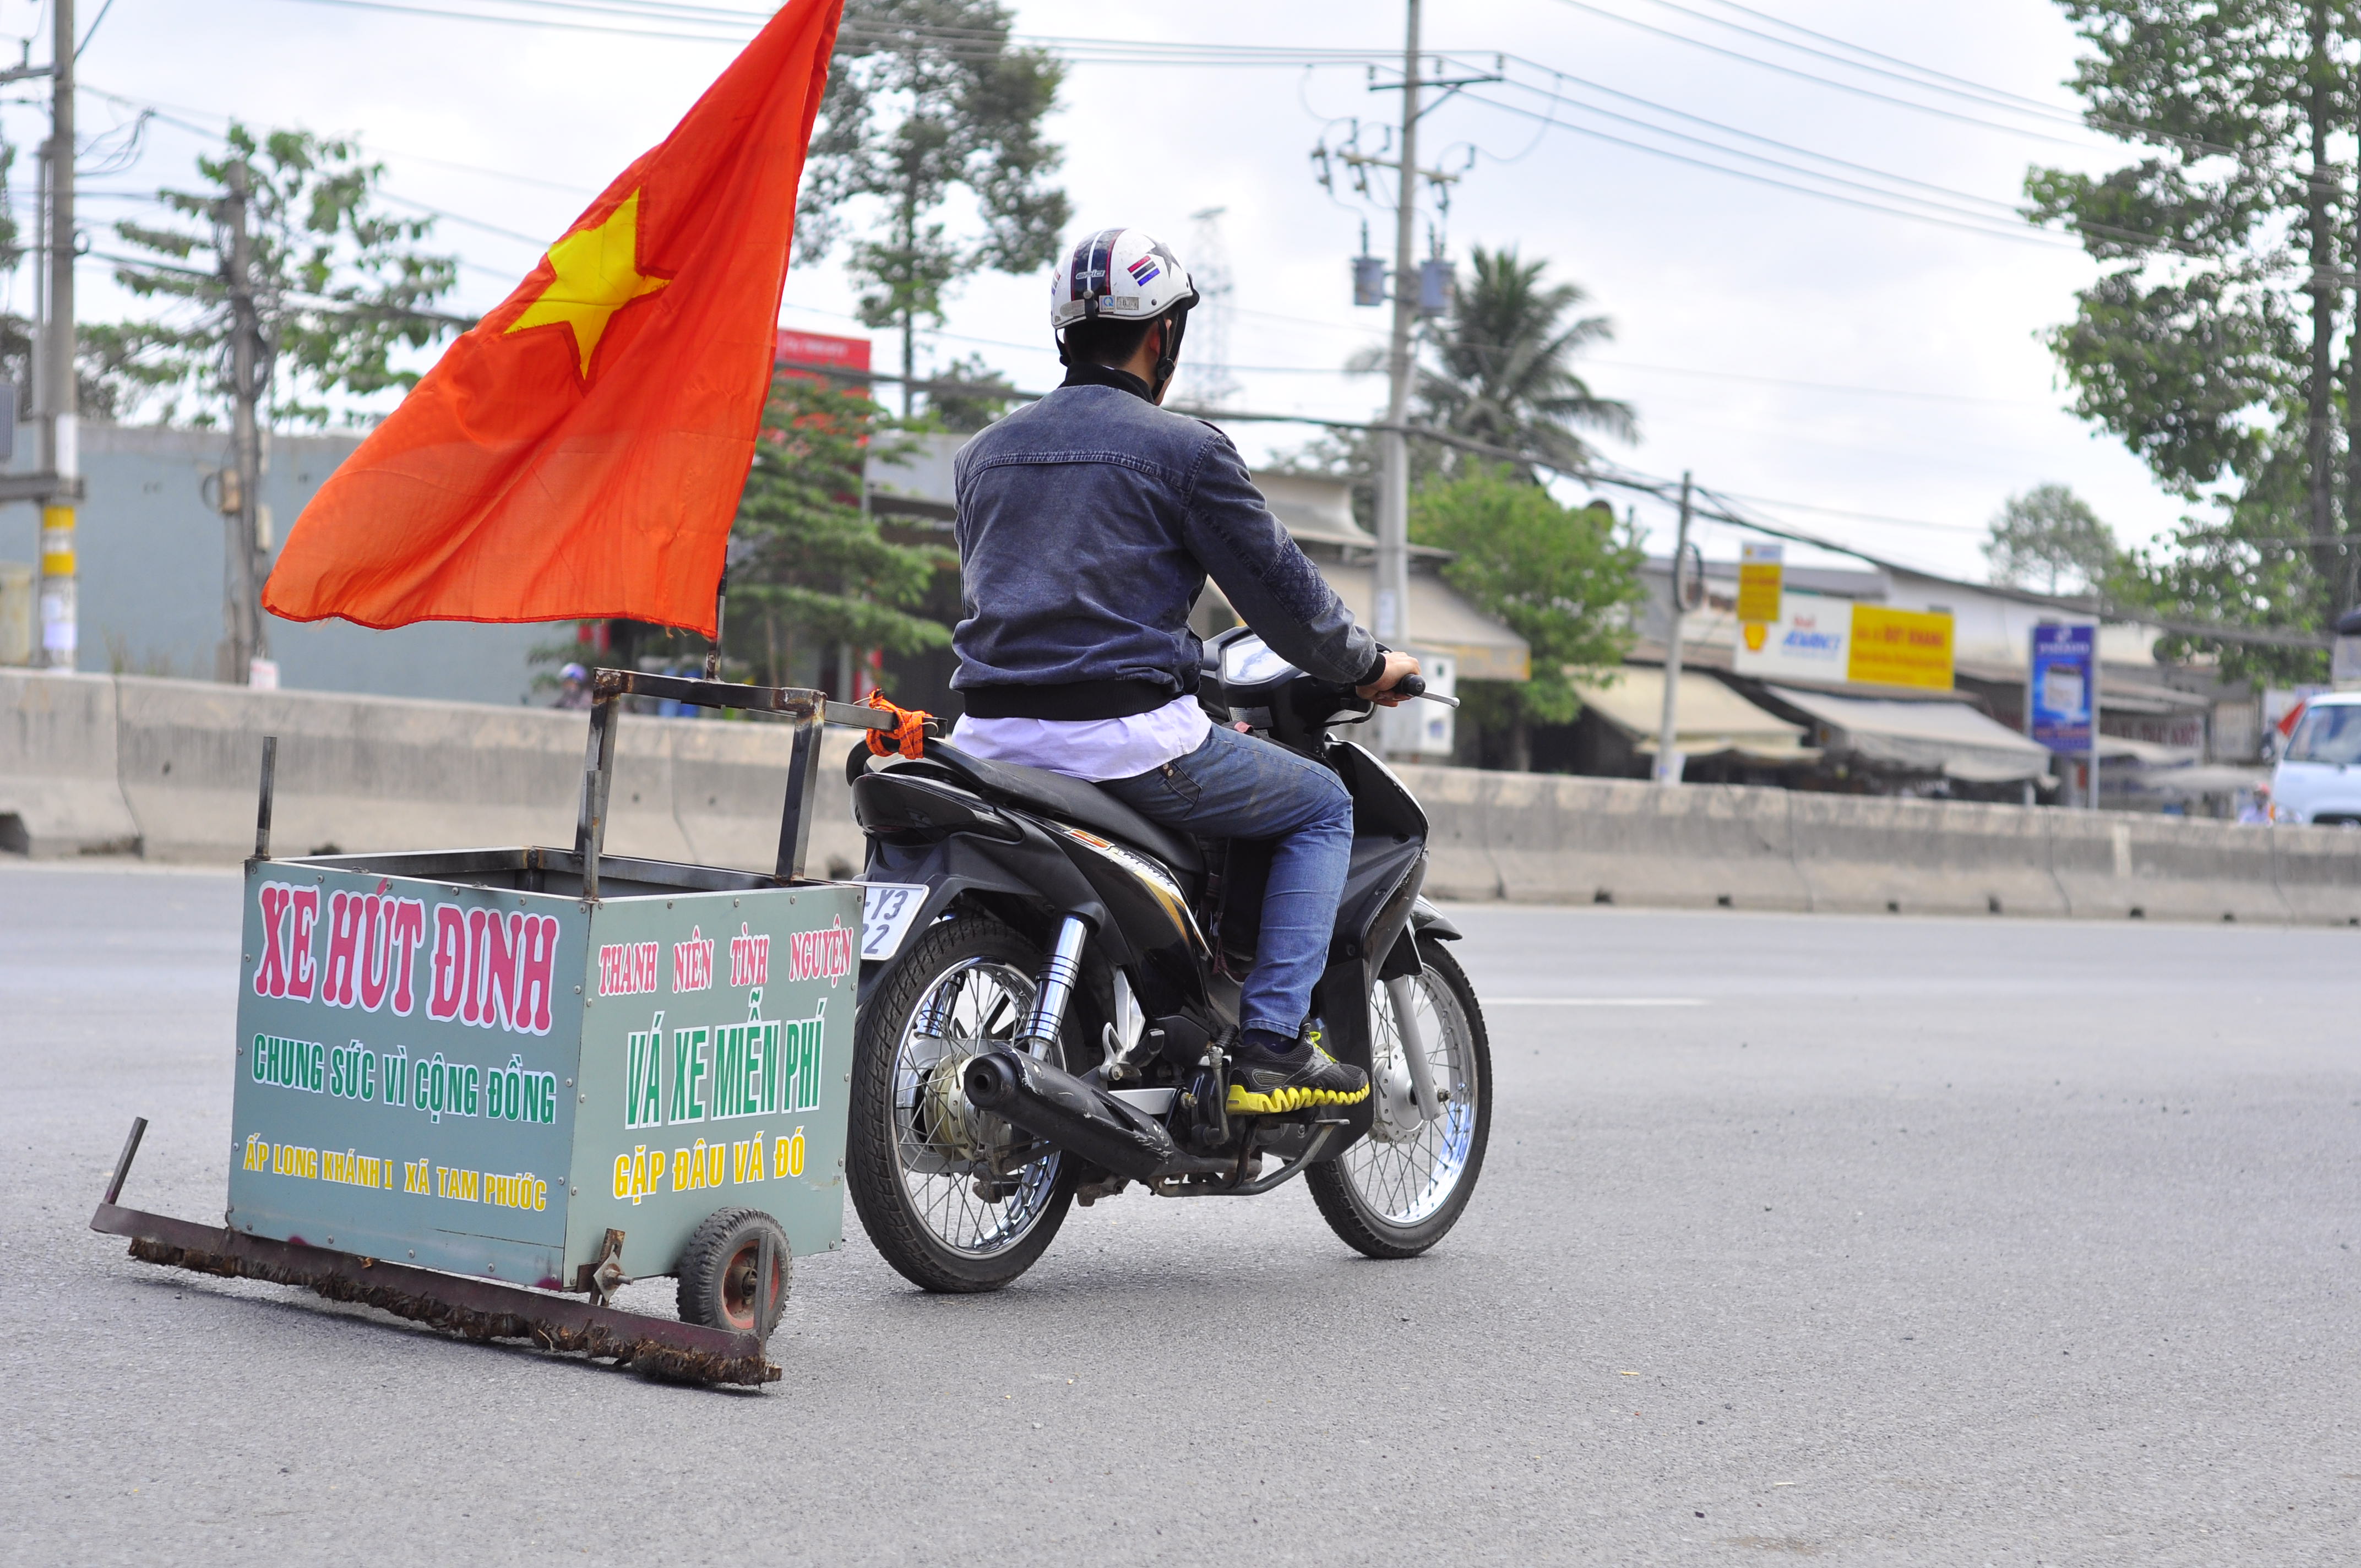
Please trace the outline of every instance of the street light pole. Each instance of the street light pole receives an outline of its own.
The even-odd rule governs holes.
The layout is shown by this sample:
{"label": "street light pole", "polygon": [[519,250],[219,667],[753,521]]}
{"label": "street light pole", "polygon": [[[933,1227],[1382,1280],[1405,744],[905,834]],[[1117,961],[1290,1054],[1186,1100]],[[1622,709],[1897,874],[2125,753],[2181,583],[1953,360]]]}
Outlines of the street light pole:
{"label": "street light pole", "polygon": [[1671,614],[1664,672],[1664,687],[1659,740],[1654,770],[1655,782],[1665,786],[1680,783],[1683,770],[1676,744],[1678,730],[1678,690],[1682,669],[1684,613],[1681,575],[1686,555],[1692,511],[1690,473],[1685,470],[1682,480],[1677,533],[1669,581]]}
{"label": "street light pole", "polygon": [[1408,0],[1398,174],[1392,323],[1388,360],[1389,382],[1387,429],[1380,433],[1381,472],[1378,490],[1373,604],[1376,638],[1395,649],[1405,649],[1410,641],[1408,539],[1409,452],[1404,433],[1412,370],[1411,337],[1419,303],[1414,234],[1418,125],[1421,112],[1420,48],[1421,0]]}
{"label": "street light pole", "polygon": [[2101,807],[2100,751],[2101,724],[2101,693],[2100,624],[2094,622],[2092,630],[2089,701],[2090,721],[2090,738],[2087,773],[2087,809],[2095,812]]}
{"label": "street light pole", "polygon": [[75,152],[73,57],[76,46],[74,0],[53,0],[52,128],[48,148],[47,184],[49,196],[44,267],[48,289],[47,328],[42,344],[44,366],[43,468],[58,487],[42,503],[39,606],[43,663],[52,669],[72,670],[78,652],[78,576],[75,495],[79,473],[73,263],[75,247]]}
{"label": "street light pole", "polygon": [[231,593],[236,597],[227,620],[232,658],[225,677],[232,684],[251,684],[255,659],[268,656],[258,596],[260,469],[258,367],[259,322],[254,292],[250,223],[250,170],[242,158],[226,170],[231,194],[226,202],[230,243],[227,285],[231,312],[235,465],[238,504],[227,519]]}

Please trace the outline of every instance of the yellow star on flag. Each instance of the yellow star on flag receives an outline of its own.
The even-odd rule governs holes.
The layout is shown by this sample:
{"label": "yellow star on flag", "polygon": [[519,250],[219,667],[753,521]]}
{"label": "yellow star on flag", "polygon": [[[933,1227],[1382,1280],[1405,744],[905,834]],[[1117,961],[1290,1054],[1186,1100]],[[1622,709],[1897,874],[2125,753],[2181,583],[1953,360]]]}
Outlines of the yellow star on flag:
{"label": "yellow star on flag", "polygon": [[634,191],[599,225],[570,233],[550,247],[546,256],[555,276],[539,296],[505,330],[506,334],[562,323],[570,327],[576,344],[581,376],[588,382],[592,356],[613,313],[633,300],[665,288],[672,280],[642,274],[637,261],[638,191]]}

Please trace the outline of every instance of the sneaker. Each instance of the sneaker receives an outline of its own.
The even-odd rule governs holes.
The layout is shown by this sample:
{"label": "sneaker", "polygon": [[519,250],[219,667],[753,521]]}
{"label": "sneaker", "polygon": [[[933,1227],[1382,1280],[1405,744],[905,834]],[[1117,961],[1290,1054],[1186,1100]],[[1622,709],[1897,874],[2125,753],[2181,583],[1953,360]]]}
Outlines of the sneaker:
{"label": "sneaker", "polygon": [[1315,1036],[1299,1040],[1292,1050],[1282,1054],[1251,1042],[1241,1042],[1231,1062],[1231,1080],[1224,1105],[1229,1113],[1276,1114],[1322,1104],[1355,1104],[1369,1093],[1368,1077],[1358,1069],[1337,1062],[1320,1047]]}

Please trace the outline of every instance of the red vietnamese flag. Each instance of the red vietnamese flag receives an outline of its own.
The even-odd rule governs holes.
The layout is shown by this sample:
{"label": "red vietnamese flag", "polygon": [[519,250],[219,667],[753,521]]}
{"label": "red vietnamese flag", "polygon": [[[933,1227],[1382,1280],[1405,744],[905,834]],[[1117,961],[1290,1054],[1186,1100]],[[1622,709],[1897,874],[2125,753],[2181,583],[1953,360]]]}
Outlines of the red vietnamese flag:
{"label": "red vietnamese flag", "polygon": [[317,493],[295,524],[261,597],[265,609],[295,621],[340,617],[378,629],[430,620],[521,621],[617,617],[713,633],[716,589],[767,394],[799,181],[843,0],[789,0],[693,107],[664,142],[635,161],[591,204],[513,293],[461,337]]}

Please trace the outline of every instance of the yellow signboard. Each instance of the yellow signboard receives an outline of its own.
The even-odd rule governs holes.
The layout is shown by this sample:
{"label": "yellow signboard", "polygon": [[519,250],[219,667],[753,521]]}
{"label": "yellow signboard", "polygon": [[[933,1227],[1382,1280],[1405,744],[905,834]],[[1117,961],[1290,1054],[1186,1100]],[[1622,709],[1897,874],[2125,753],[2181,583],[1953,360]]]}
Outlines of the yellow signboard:
{"label": "yellow signboard", "polygon": [[1852,606],[1850,643],[1846,679],[1850,682],[1950,689],[1954,684],[1953,618],[1948,613],[1903,610],[1858,602]]}
{"label": "yellow signboard", "polygon": [[1783,545],[1776,543],[1742,543],[1736,608],[1737,620],[1743,625],[1764,625],[1780,620],[1783,581]]}

